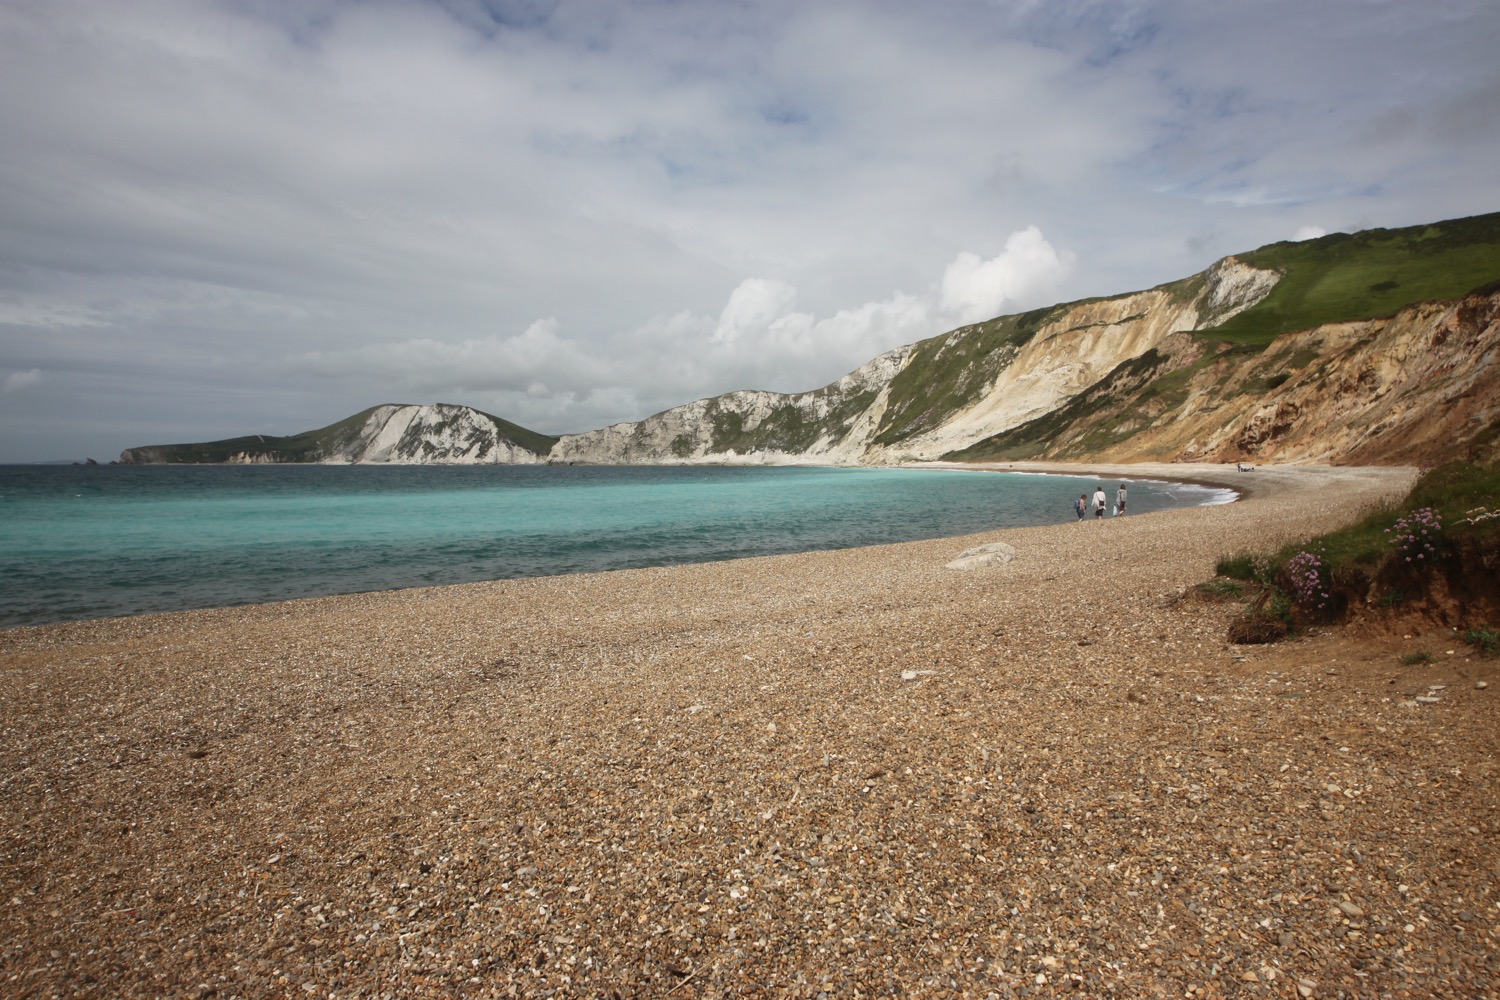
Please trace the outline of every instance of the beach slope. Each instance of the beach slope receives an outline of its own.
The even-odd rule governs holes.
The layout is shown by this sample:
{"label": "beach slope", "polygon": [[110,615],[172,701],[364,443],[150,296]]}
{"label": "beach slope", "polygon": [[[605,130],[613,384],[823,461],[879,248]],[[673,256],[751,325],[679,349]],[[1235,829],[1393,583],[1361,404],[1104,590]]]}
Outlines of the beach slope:
{"label": "beach slope", "polygon": [[[1495,667],[1443,633],[1382,637],[1318,634],[1268,648],[1226,644],[1231,607],[1191,598],[1219,558],[1332,529],[1410,486],[1412,469],[1173,467],[1085,467],[1116,480],[1157,476],[1250,488],[1241,503],[1075,523],[1064,496],[1058,525],[888,546],[690,566],[394,592],[0,631],[0,775],[5,801],[0,866],[0,991],[12,996],[1019,996],[1480,996],[1497,990]],[[997,540],[1015,547],[1013,562],[964,573],[943,568],[964,548]],[[1434,662],[1402,666],[1398,648],[1428,650]]]}

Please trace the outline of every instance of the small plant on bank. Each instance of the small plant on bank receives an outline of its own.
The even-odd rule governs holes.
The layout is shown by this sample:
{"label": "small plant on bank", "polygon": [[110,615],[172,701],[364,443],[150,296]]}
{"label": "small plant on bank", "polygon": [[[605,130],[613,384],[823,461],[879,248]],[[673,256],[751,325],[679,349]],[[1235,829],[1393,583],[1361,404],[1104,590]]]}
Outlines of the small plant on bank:
{"label": "small plant on bank", "polygon": [[1286,573],[1295,603],[1309,614],[1319,614],[1327,610],[1330,597],[1328,574],[1328,569],[1319,554],[1303,549],[1292,557],[1286,565]]}
{"label": "small plant on bank", "polygon": [[1214,574],[1232,580],[1246,580],[1251,579],[1251,560],[1255,557],[1242,552],[1241,555],[1231,556],[1220,556],[1220,561],[1214,563]]}
{"label": "small plant on bank", "polygon": [[1438,554],[1438,545],[1442,537],[1442,516],[1434,507],[1425,507],[1413,513],[1402,517],[1387,532],[1392,535],[1390,542],[1396,549],[1397,557],[1416,567],[1432,565]]}
{"label": "small plant on bank", "polygon": [[1239,553],[1232,555],[1219,557],[1215,567],[1216,576],[1232,580],[1251,582],[1264,586],[1269,586],[1274,578],[1276,567],[1274,560],[1266,556],[1247,553]]}
{"label": "small plant on bank", "polygon": [[1293,603],[1288,596],[1277,591],[1272,596],[1268,606],[1271,615],[1289,627],[1295,624],[1292,613]]}
{"label": "small plant on bank", "polygon": [[1244,585],[1236,580],[1223,578],[1222,574],[1212,580],[1196,585],[1195,590],[1200,597],[1212,601],[1223,601],[1241,598],[1244,594]]}
{"label": "small plant on bank", "polygon": [[1414,666],[1429,663],[1433,661],[1431,654],[1426,651],[1418,651],[1403,655],[1400,659],[1401,664],[1407,666]]}
{"label": "small plant on bank", "polygon": [[1463,635],[1464,642],[1481,650],[1485,655],[1490,656],[1500,655],[1500,630],[1486,626],[1468,628]]}
{"label": "small plant on bank", "polygon": [[1242,580],[1247,581],[1255,578],[1255,557],[1247,552],[1235,555],[1220,557],[1216,564],[1215,571],[1217,576],[1233,580]]}

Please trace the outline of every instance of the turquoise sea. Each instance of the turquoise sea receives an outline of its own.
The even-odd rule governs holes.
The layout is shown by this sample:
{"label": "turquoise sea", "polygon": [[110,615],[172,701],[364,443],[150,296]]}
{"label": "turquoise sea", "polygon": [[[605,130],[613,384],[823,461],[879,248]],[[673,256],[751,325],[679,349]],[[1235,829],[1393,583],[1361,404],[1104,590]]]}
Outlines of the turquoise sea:
{"label": "turquoise sea", "polygon": [[[1093,479],[962,471],[789,468],[281,466],[0,466],[0,627],[453,583],[720,560],[757,555],[861,546],[1073,520],[1072,500],[1097,484]],[[1170,507],[1225,501],[1227,492],[1175,484],[1134,481],[1129,516]],[[1111,500],[1118,483],[1106,482]]]}

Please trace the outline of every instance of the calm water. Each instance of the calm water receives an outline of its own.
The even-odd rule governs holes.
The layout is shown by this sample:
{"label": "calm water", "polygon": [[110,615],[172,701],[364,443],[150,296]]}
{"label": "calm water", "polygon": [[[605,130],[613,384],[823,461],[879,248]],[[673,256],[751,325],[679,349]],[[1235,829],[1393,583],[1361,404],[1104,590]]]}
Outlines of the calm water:
{"label": "calm water", "polygon": [[[762,468],[207,466],[87,467],[0,466],[0,627],[429,585],[673,564],[904,541],[1071,519],[1071,500],[1096,485],[1093,479],[948,471]],[[1221,491],[1136,480],[1130,494],[1132,513],[1224,500]]]}

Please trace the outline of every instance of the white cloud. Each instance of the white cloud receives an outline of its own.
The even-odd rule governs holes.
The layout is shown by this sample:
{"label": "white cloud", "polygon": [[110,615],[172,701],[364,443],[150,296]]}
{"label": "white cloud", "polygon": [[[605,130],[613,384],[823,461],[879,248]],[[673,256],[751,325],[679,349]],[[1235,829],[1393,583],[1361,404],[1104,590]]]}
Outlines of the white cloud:
{"label": "white cloud", "polygon": [[962,324],[992,318],[1006,311],[1014,311],[1023,304],[1041,304],[1055,294],[1063,284],[1073,261],[1073,254],[1057,252],[1035,225],[1009,235],[1002,253],[986,261],[969,251],[962,252],[947,268],[942,279],[942,307]]}
{"label": "white cloud", "polygon": [[453,341],[427,337],[306,352],[292,358],[287,371],[342,380],[373,381],[410,393],[439,393],[456,388],[482,392],[516,392],[535,397],[538,384],[603,384],[609,380],[609,361],[588,350],[587,345],[560,335],[556,319],[548,318],[533,322],[520,333],[510,337],[494,336]]}
{"label": "white cloud", "polygon": [[63,330],[71,328],[106,326],[109,320],[87,305],[60,300],[42,301],[10,300],[0,302],[0,326],[25,327],[48,330]]}
{"label": "white cloud", "polygon": [[22,371],[14,371],[7,375],[0,390],[7,394],[24,390],[42,381],[42,373],[38,368]]}
{"label": "white cloud", "polygon": [[1291,238],[1292,241],[1299,242],[1318,238],[1327,235],[1326,230],[1321,227],[1313,225],[1303,225],[1297,229]]}
{"label": "white cloud", "polygon": [[732,293],[720,316],[712,338],[717,343],[733,343],[746,335],[763,335],[775,321],[789,314],[796,299],[796,289],[784,282],[771,279],[751,278],[742,282]]}

